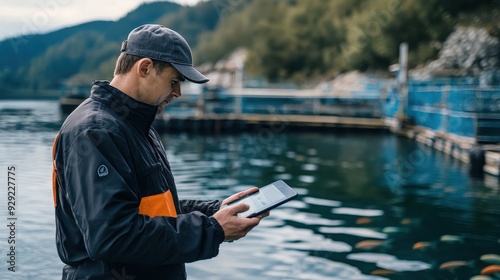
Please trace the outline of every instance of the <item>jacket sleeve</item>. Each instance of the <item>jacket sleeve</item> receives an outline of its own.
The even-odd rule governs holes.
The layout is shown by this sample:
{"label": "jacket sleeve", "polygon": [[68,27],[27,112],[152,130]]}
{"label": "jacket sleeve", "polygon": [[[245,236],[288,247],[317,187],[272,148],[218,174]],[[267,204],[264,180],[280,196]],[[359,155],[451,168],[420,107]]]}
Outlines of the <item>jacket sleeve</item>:
{"label": "jacket sleeve", "polygon": [[180,205],[182,213],[189,213],[194,211],[198,211],[208,216],[211,216],[220,209],[220,204],[222,203],[218,200],[209,201],[195,200],[180,200]]}
{"label": "jacket sleeve", "polygon": [[197,211],[179,215],[175,218],[167,217],[150,218],[137,212],[140,203],[139,188],[131,161],[130,151],[124,136],[116,132],[97,128],[85,130],[76,136],[63,152],[65,157],[64,165],[65,191],[65,198],[71,206],[75,221],[83,237],[88,254],[93,260],[154,265],[182,263],[211,258],[217,255],[219,246],[224,241],[224,234],[221,227],[213,217],[209,217]]}

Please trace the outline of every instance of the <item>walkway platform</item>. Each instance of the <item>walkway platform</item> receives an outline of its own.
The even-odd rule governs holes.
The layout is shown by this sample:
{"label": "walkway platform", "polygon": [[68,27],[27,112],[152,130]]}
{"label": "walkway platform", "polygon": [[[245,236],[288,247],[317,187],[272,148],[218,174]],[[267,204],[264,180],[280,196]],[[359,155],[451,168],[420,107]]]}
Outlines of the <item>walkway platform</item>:
{"label": "walkway platform", "polygon": [[484,173],[496,176],[500,176],[500,144],[478,144],[476,139],[469,137],[463,137],[444,132],[436,131],[425,127],[417,126],[411,126],[403,129],[391,129],[394,133],[405,136],[449,155],[469,165],[471,172]]}
{"label": "walkway platform", "polygon": [[362,118],[329,116],[305,115],[255,114],[205,114],[203,115],[196,115],[180,117],[176,117],[171,115],[156,121],[156,127],[163,130],[172,131],[177,131],[182,130],[202,132],[241,131],[250,129],[267,127],[272,129],[281,131],[286,129],[301,130],[323,129],[334,128],[354,128],[380,130],[389,130],[383,119],[371,118]]}

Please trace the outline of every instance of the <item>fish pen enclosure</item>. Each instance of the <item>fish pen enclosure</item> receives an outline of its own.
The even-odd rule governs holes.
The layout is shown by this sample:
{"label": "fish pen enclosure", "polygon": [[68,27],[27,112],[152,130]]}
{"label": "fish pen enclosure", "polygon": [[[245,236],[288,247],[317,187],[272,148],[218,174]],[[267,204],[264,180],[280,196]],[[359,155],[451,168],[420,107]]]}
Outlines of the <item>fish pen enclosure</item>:
{"label": "fish pen enclosure", "polygon": [[[422,81],[410,80],[408,86],[408,97],[405,109],[409,123],[439,132],[446,133],[461,137],[472,139],[477,143],[485,144],[490,143],[500,143],[500,87],[479,87],[476,78],[463,78],[461,79],[439,79]],[[397,90],[393,90],[393,95],[389,95],[385,108],[386,116],[395,118],[400,101],[397,96]]]}

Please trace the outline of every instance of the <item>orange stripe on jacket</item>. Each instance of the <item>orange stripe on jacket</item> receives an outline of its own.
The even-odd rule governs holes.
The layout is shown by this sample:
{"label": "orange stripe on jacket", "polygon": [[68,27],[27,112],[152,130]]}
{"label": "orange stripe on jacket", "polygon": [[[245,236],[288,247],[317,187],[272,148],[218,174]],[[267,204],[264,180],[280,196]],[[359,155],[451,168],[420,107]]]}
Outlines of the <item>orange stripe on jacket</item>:
{"label": "orange stripe on jacket", "polygon": [[170,190],[166,191],[166,192],[159,194],[148,196],[142,198],[139,207],[139,214],[146,215],[152,218],[157,217],[155,216],[177,217],[177,213],[175,208],[175,204]]}
{"label": "orange stripe on jacket", "polygon": [[59,138],[59,133],[57,133],[55,137],[55,138],[52,149],[52,160],[53,164],[52,181],[53,198],[54,202],[54,207],[57,207],[57,193],[58,183],[57,172],[57,168],[55,160],[56,147],[58,138]]}

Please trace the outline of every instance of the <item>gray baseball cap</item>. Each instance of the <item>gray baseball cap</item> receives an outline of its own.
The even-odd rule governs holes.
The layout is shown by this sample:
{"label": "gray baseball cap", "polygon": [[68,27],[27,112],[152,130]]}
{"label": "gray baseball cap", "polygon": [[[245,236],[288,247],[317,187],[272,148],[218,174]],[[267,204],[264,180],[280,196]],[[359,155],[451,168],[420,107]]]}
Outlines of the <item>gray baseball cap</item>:
{"label": "gray baseball cap", "polygon": [[191,50],[185,39],[178,33],[164,26],[156,24],[146,24],[136,28],[129,33],[127,40],[122,43],[121,52],[141,57],[145,57],[170,63],[176,69],[188,80],[195,83],[205,83],[210,80],[193,67],[192,56]]}

